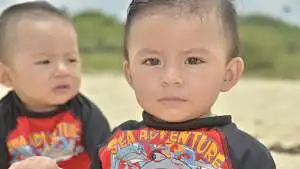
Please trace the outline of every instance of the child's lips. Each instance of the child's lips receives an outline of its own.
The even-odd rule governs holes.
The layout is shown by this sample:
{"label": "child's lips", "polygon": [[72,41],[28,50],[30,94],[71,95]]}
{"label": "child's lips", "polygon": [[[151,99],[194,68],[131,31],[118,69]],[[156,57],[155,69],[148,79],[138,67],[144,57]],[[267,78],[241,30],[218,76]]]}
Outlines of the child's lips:
{"label": "child's lips", "polygon": [[57,92],[61,93],[68,92],[71,88],[71,86],[66,84],[61,84],[63,85],[56,85],[58,86],[54,87],[54,91]]}
{"label": "child's lips", "polygon": [[161,97],[163,98],[159,98],[158,101],[161,102],[187,102],[187,100],[180,97]]}

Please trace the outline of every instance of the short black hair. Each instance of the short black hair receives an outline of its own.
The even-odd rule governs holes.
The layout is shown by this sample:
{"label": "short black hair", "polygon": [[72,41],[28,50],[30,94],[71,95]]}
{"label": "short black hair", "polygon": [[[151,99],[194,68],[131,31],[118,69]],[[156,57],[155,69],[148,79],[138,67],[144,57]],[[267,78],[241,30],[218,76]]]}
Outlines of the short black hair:
{"label": "short black hair", "polygon": [[237,25],[237,14],[233,4],[230,0],[132,0],[128,8],[126,21],[125,26],[124,42],[123,53],[125,59],[129,59],[127,45],[127,41],[132,23],[138,16],[142,16],[146,14],[156,14],[162,11],[175,9],[177,13],[177,11],[184,14],[191,14],[206,15],[211,14],[213,11],[220,20],[223,28],[223,34],[230,40],[231,46],[228,54],[230,58],[237,57],[241,55],[240,43]]}
{"label": "short black hair", "polygon": [[64,11],[60,10],[49,3],[45,1],[30,1],[32,2],[28,2],[16,4],[9,7],[5,9],[2,13],[0,17],[0,62],[4,62],[7,61],[8,57],[6,53],[7,43],[7,36],[9,32],[11,29],[10,25],[13,25],[20,20],[24,18],[43,19],[43,20],[53,18],[58,18],[71,23],[73,26],[73,24],[69,16]]}

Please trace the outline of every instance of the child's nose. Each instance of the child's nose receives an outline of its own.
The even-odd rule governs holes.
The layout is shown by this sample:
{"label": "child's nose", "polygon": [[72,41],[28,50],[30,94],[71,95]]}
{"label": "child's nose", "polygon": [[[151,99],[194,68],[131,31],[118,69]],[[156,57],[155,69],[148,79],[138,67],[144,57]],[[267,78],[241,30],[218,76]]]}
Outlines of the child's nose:
{"label": "child's nose", "polygon": [[165,87],[174,85],[175,86],[183,86],[181,85],[185,82],[184,81],[181,74],[179,69],[176,67],[170,66],[163,69],[162,81],[162,85]]}
{"label": "child's nose", "polygon": [[69,73],[69,69],[67,64],[62,62],[58,63],[55,71],[55,75],[60,76],[68,75]]}

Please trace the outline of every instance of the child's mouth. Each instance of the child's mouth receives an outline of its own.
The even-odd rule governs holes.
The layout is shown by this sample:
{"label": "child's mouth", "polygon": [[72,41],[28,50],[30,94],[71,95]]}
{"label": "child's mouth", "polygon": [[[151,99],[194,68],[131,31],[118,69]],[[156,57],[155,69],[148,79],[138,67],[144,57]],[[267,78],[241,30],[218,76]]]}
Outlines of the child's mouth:
{"label": "child's mouth", "polygon": [[178,97],[163,97],[159,99],[158,100],[158,101],[163,103],[166,102],[164,103],[171,102],[185,102],[188,100]]}
{"label": "child's mouth", "polygon": [[71,87],[70,85],[59,85],[55,87],[54,90],[56,92],[60,93],[64,93],[69,91]]}

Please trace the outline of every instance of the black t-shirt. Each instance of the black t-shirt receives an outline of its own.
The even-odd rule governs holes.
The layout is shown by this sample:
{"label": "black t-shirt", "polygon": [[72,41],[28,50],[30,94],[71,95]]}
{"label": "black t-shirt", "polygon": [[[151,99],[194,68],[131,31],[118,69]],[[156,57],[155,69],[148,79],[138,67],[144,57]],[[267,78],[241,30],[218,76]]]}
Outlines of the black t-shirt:
{"label": "black t-shirt", "polygon": [[216,116],[191,120],[186,122],[180,123],[159,122],[150,114],[143,112],[143,121],[139,122],[133,121],[126,122],[115,129],[113,135],[105,145],[100,146],[97,156],[94,159],[91,169],[125,169],[129,168],[140,169],[152,169],[156,168],[173,169],[275,169],[276,167],[273,159],[270,153],[266,147],[254,138],[237,128],[235,124],[231,122],[231,116]]}
{"label": "black t-shirt", "polygon": [[73,98],[67,103],[61,106],[55,111],[39,113],[28,111],[23,105],[15,92],[11,91],[0,101],[0,169],[6,169],[13,163],[32,156],[47,156],[57,160],[60,167],[66,169],[85,169],[89,168],[92,156],[96,153],[97,144],[105,142],[110,135],[110,130],[108,122],[99,109],[88,99],[80,93]]}

